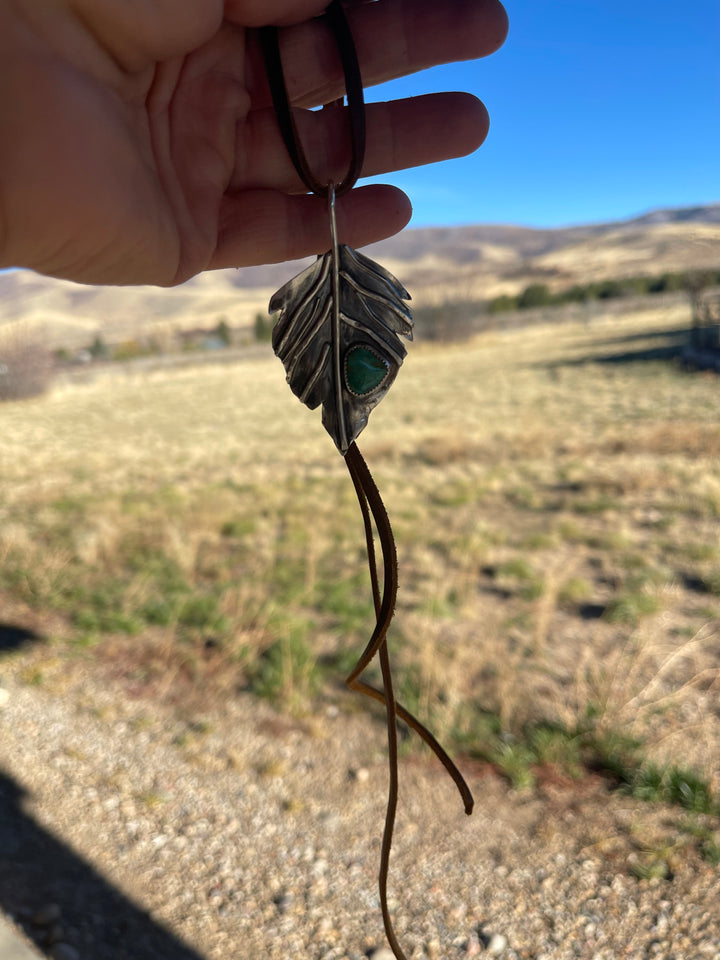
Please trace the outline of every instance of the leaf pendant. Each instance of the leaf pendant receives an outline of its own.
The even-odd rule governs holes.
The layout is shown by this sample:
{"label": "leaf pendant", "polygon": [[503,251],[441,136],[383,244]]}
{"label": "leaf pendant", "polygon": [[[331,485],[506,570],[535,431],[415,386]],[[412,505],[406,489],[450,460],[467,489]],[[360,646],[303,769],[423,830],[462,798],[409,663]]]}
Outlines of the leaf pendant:
{"label": "leaf pendant", "polygon": [[366,425],[370,412],[388,391],[406,355],[406,350],[400,336],[412,340],[412,315],[406,302],[411,297],[400,282],[383,267],[351,248],[336,242],[333,216],[333,248],[317,259],[315,263],[282,287],[271,299],[269,310],[281,312],[272,334],[273,349],[284,365],[288,382],[294,394],[311,409],[323,404],[322,422],[343,456]]}

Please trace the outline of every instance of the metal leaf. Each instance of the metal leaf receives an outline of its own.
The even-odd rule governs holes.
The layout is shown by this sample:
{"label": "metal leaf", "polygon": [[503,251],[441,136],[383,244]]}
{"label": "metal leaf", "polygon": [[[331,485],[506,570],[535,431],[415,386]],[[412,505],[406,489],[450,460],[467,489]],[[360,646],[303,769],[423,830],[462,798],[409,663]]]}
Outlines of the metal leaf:
{"label": "metal leaf", "polygon": [[270,301],[270,312],[281,311],[271,339],[274,350],[283,363],[291,389],[311,410],[322,404],[324,425],[343,456],[366,425],[370,411],[379,403],[393,382],[407,352],[400,336],[412,339],[412,316],[406,302],[411,297],[396,278],[381,266],[346,245],[338,244],[278,291]]}

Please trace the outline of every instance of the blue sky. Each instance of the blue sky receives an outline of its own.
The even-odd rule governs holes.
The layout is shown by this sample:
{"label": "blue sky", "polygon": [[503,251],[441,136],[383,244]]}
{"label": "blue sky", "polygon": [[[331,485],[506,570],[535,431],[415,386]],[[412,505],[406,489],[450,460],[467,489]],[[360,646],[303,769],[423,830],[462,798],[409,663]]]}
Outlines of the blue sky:
{"label": "blue sky", "polygon": [[491,130],[483,147],[471,157],[375,179],[396,184],[406,191],[414,204],[413,226],[492,222],[547,226],[618,219],[659,207],[692,205],[720,200],[720,1],[712,0],[506,0],[511,26],[505,46],[491,57],[471,63],[445,66],[367,90],[368,100],[383,100],[439,90],[468,90],[482,98],[491,114]]}

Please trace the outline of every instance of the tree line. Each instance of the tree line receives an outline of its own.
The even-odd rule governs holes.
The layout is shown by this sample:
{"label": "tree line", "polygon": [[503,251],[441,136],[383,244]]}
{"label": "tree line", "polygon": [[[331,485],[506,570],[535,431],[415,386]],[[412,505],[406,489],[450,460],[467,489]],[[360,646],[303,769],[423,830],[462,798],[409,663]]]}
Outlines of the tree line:
{"label": "tree line", "polygon": [[[490,313],[528,309],[572,303],[584,303],[594,300],[604,300],[625,297],[658,294],[677,291],[690,291],[697,283],[697,271],[667,272],[656,275],[646,275],[617,279],[609,279],[574,285],[555,292],[543,283],[532,283],[517,295],[501,295],[488,301],[486,310]],[[720,270],[703,271],[703,287],[720,283]]]}

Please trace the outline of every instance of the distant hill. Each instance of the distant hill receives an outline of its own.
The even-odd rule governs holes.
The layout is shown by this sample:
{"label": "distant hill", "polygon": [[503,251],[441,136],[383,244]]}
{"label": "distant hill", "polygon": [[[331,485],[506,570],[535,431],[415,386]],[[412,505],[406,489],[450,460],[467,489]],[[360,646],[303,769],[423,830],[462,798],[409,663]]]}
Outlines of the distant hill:
{"label": "distant hill", "polygon": [[[548,229],[506,225],[476,225],[456,227],[408,229],[397,236],[365,248],[365,252],[396,273],[420,305],[455,299],[487,299],[502,293],[516,293],[532,282],[544,282],[554,289],[595,280],[691,269],[720,267],[720,204],[656,210],[627,220]],[[42,328],[44,338],[53,345],[73,348],[89,343],[98,332],[111,341],[169,328],[211,327],[224,318],[232,327],[250,326],[257,312],[265,314],[272,292],[311,261],[304,261],[213,272],[201,275],[172,290],[149,287],[117,288],[90,287],[42,277],[26,270],[0,274],[0,325],[27,321]]]}
{"label": "distant hill", "polygon": [[528,228],[516,226],[486,225],[410,230],[368,248],[368,253],[400,272],[406,285],[432,300],[434,286],[442,299],[452,287],[456,295],[486,298],[502,293],[516,293],[530,282],[539,281],[556,288],[593,280],[698,268],[720,266],[720,204],[688,208],[656,210],[628,220],[549,229]]}
{"label": "distant hill", "polygon": [[720,204],[680,208],[675,208],[655,210],[628,221],[627,224],[682,223],[687,222],[700,223],[720,223]]}

